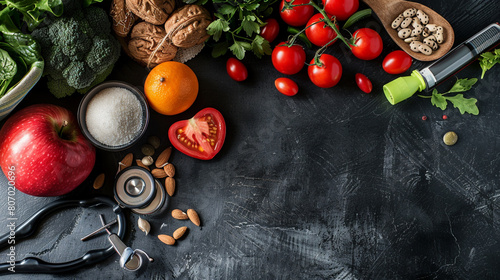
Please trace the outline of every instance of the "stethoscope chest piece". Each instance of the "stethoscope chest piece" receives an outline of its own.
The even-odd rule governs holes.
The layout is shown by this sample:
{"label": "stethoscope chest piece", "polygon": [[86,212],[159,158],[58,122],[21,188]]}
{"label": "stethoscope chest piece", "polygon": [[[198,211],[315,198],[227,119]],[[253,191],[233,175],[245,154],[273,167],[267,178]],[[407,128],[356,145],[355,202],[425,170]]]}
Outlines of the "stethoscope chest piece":
{"label": "stethoscope chest piece", "polygon": [[153,178],[152,174],[147,170],[141,167],[128,167],[117,174],[114,187],[114,193],[115,199],[122,207],[129,208],[136,213],[145,215],[154,213],[160,210],[165,203],[166,197],[166,192],[163,186],[157,179]]}
{"label": "stethoscope chest piece", "polygon": [[127,208],[140,208],[148,205],[154,198],[156,191],[155,182],[153,176],[146,169],[138,167],[130,167],[121,171],[117,176],[115,181],[114,190],[115,198],[120,205]]}

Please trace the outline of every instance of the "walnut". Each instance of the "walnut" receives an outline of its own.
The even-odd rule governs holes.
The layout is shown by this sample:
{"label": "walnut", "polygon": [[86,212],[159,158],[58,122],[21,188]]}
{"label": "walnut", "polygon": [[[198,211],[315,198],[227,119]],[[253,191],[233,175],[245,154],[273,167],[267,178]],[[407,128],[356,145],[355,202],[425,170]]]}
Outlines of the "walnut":
{"label": "walnut", "polygon": [[125,0],[113,0],[110,11],[110,15],[112,18],[112,26],[114,31],[118,36],[122,37],[126,37],[134,24],[136,17],[130,10],[126,7]]}
{"label": "walnut", "polygon": [[202,43],[209,38],[206,29],[211,22],[212,18],[209,12],[201,6],[197,5],[185,5],[185,6],[175,11],[165,23],[165,29],[169,37],[174,45],[183,48],[188,48]]}
{"label": "walnut", "polygon": [[145,21],[156,25],[160,25],[164,24],[167,19],[174,9],[175,7],[175,0],[126,0],[126,4],[129,9],[136,15]]}
{"label": "walnut", "polygon": [[163,62],[172,60],[175,56],[177,52],[177,47],[171,44],[170,40],[167,38],[165,30],[160,26],[156,26],[146,22],[141,22],[136,25],[133,28],[130,36],[131,38],[128,44],[128,48],[131,56],[138,62],[146,67],[151,68]]}

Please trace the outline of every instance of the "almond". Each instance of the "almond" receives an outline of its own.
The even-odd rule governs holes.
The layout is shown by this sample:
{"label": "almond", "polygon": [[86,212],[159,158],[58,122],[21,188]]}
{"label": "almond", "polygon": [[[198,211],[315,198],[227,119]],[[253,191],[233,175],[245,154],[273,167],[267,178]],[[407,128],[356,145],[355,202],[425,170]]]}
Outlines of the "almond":
{"label": "almond", "polygon": [[160,235],[158,235],[159,240],[168,245],[174,245],[175,243],[175,239],[172,237],[168,235],[162,234]]}
{"label": "almond", "polygon": [[184,227],[181,227],[177,229],[173,232],[173,238],[177,240],[181,238],[185,233],[187,231],[187,227],[186,226],[182,226]]}
{"label": "almond", "polygon": [[180,220],[185,220],[189,218],[187,214],[181,210],[179,209],[174,209],[171,214],[173,218]]}
{"label": "almond", "polygon": [[105,175],[106,174],[102,173],[96,177],[93,184],[93,188],[95,189],[99,189],[103,186],[105,179]]}
{"label": "almond", "polygon": [[174,177],[175,173],[175,168],[173,164],[169,163],[167,163],[163,168],[168,177]]}
{"label": "almond", "polygon": [[142,160],[138,159],[137,158],[136,163],[137,165],[148,170],[149,172],[150,170],[150,168],[142,163]]}
{"label": "almond", "polygon": [[197,226],[200,226],[201,224],[200,219],[196,211],[192,209],[188,209],[187,211],[187,215],[191,222]]}
{"label": "almond", "polygon": [[173,196],[175,192],[175,180],[171,177],[167,177],[165,180],[165,187],[167,192],[169,196]]}
{"label": "almond", "polygon": [[167,175],[163,169],[157,168],[155,170],[154,168],[151,172],[153,176],[153,177],[158,178],[163,178],[167,177]]}
{"label": "almond", "polygon": [[133,159],[133,155],[132,153],[128,153],[119,163],[119,169],[120,171],[126,168],[131,166],[132,164]]}
{"label": "almond", "polygon": [[172,152],[172,147],[168,147],[170,148],[165,149],[158,157],[155,163],[156,167],[161,168],[165,166],[168,162],[169,159]]}

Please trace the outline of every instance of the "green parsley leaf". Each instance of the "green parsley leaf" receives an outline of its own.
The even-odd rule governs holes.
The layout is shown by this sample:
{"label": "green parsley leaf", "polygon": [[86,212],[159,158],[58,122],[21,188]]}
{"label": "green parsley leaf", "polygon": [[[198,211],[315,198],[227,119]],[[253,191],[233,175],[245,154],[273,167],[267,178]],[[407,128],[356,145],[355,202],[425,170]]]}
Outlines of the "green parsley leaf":
{"label": "green parsley leaf", "polygon": [[260,32],[260,27],[258,23],[254,21],[251,21],[247,19],[249,17],[245,17],[245,20],[243,20],[241,25],[242,25],[244,31],[246,32],[247,36],[251,37],[253,33],[259,34]]}
{"label": "green parsley leaf", "polygon": [[269,42],[261,36],[257,35],[253,41],[252,44],[252,50],[255,55],[259,58],[261,58],[265,53],[265,55],[269,55],[272,53],[272,49]]}
{"label": "green parsley leaf", "polygon": [[223,42],[216,43],[213,47],[212,51],[212,55],[214,58],[217,57],[221,56],[225,54],[227,54],[226,53],[228,49],[228,42],[226,41],[221,41]]}
{"label": "green parsley leaf", "polygon": [[245,7],[247,10],[252,11],[256,10],[260,5],[259,3],[254,3],[250,4],[246,4]]}
{"label": "green parsley leaf", "polygon": [[207,27],[207,33],[210,35],[212,35],[214,40],[217,41],[219,40],[222,34],[222,32],[227,32],[229,29],[229,25],[227,21],[223,19],[218,19],[214,21]]}
{"label": "green parsley leaf", "polygon": [[225,15],[229,15],[233,14],[236,10],[237,8],[234,6],[226,4],[223,4],[218,10],[220,14]]}
{"label": "green parsley leaf", "polygon": [[240,60],[242,60],[244,58],[245,54],[245,50],[242,44],[238,41],[234,41],[234,44],[229,47],[229,50]]}
{"label": "green parsley leaf", "polygon": [[482,72],[481,79],[483,79],[486,71],[487,71],[492,68],[495,64],[500,63],[500,49],[496,49],[496,50],[489,52],[482,53],[478,59],[480,64],[481,69],[482,67]]}
{"label": "green parsley leaf", "polygon": [[[213,13],[217,19],[208,26],[208,33],[213,41],[211,45],[217,49],[212,52],[212,56],[219,56],[224,52],[220,49],[222,45],[213,42],[225,41],[229,49],[238,59],[242,59],[245,55],[245,51],[252,51],[256,56],[260,57],[264,54],[271,54],[269,43],[257,38],[261,32],[261,28],[266,24],[262,21],[271,15],[273,10],[272,6],[276,4],[279,0],[211,0],[217,10]],[[185,2],[190,0],[182,0]]]}

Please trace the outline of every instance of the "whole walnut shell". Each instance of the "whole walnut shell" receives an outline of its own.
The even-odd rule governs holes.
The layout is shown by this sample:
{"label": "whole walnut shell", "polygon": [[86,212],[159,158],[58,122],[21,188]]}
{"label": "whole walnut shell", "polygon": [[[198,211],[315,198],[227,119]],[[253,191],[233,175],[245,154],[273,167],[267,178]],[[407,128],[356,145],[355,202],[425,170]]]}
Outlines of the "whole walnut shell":
{"label": "whole walnut shell", "polygon": [[140,22],[133,27],[130,37],[131,38],[128,44],[128,48],[131,56],[138,62],[146,67],[151,68],[163,62],[172,60],[175,56],[177,52],[177,47],[171,44],[170,40],[166,36],[165,30],[160,26],[156,26],[146,22]]}
{"label": "whole walnut shell", "polygon": [[197,5],[186,5],[172,13],[172,14],[165,23],[165,30],[174,45],[183,48],[188,48],[203,43],[209,36],[206,29],[211,22],[212,18],[209,12],[201,6]]}
{"label": "whole walnut shell", "polygon": [[122,37],[126,37],[132,28],[137,17],[126,7],[125,0],[113,0],[111,4],[110,13],[112,20],[112,27],[114,31],[118,36]]}
{"label": "whole walnut shell", "polygon": [[164,24],[167,19],[172,12],[175,8],[175,0],[126,0],[126,4],[129,9],[137,16],[145,21],[156,25],[160,25]]}

